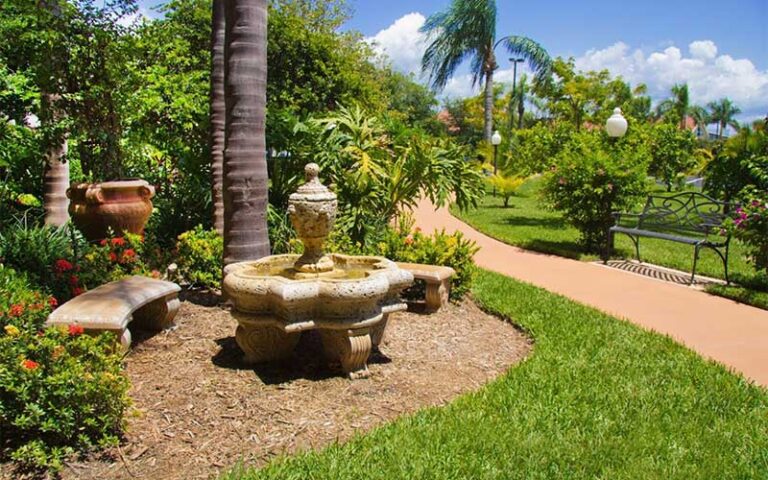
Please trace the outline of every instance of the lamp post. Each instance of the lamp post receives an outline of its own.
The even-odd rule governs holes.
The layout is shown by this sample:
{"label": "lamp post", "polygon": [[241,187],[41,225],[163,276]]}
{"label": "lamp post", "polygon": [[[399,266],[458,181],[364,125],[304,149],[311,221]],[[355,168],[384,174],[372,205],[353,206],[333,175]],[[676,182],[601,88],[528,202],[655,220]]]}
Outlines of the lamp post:
{"label": "lamp post", "polygon": [[612,115],[607,119],[605,127],[608,135],[613,138],[618,138],[624,136],[627,130],[628,126],[627,120],[623,116],[620,108],[616,107],[614,110]]}
{"label": "lamp post", "polygon": [[515,99],[516,84],[516,80],[517,64],[525,61],[525,58],[509,58],[509,60],[513,65],[513,81],[512,92],[509,105],[508,111],[508,115],[510,127],[510,130],[512,130],[514,124],[512,119],[513,107],[513,103]]}
{"label": "lamp post", "polygon": [[[497,173],[497,155],[498,147],[502,140],[502,138],[497,129],[493,134],[491,138],[491,142],[494,148],[494,160],[493,158],[494,166],[494,177]],[[496,189],[494,185],[493,194],[495,198],[496,195]]]}

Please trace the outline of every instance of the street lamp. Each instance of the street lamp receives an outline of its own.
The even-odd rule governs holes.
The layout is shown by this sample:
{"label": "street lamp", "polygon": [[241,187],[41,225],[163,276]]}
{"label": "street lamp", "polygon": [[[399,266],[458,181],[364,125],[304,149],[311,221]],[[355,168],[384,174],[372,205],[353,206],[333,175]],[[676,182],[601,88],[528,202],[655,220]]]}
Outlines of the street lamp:
{"label": "street lamp", "polygon": [[628,125],[627,121],[623,116],[620,108],[616,107],[613,113],[607,120],[605,126],[607,134],[611,137],[616,138],[624,136],[627,130]]}
{"label": "street lamp", "polygon": [[[502,138],[497,129],[493,134],[491,138],[491,142],[494,148],[494,159],[493,157],[494,165],[494,177],[497,173],[497,155],[498,147],[502,140]],[[494,185],[493,194],[495,198],[496,193],[496,189]]]}

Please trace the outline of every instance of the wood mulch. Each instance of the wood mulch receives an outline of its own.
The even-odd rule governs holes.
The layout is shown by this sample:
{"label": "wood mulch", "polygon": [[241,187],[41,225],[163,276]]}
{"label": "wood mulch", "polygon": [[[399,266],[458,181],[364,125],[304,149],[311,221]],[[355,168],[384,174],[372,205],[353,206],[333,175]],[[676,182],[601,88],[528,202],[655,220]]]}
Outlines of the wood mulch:
{"label": "wood mulch", "polygon": [[126,371],[132,383],[130,394],[134,404],[128,416],[128,429],[121,446],[94,457],[68,463],[62,476],[67,479],[174,479],[213,478],[239,461],[259,466],[280,454],[320,448],[427,406],[444,404],[462,393],[478,388],[526,357],[533,347],[528,337],[508,323],[483,312],[471,301],[449,306],[434,314],[400,313],[391,317],[380,353],[374,353],[369,363],[370,378],[351,381],[326,367],[321,359],[320,343],[316,335],[304,335],[294,357],[280,364],[249,367],[241,363],[241,353],[233,338],[236,323],[225,308],[183,301],[177,320],[177,328],[137,342],[126,359]]}

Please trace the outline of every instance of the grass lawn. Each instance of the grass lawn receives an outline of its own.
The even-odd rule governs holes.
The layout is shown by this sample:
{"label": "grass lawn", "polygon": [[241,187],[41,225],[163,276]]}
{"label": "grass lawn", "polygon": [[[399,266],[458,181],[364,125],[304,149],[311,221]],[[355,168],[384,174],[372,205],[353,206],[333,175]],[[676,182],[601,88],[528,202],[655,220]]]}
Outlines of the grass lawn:
{"label": "grass lawn", "polygon": [[[531,250],[584,260],[597,260],[597,256],[584,253],[578,243],[579,235],[578,231],[564,222],[559,212],[547,210],[539,196],[540,179],[531,179],[522,186],[517,196],[511,198],[509,208],[504,208],[502,198],[489,195],[484,198],[479,208],[463,212],[452,206],[452,213],[473,227],[503,242]],[[732,241],[729,263],[731,279],[743,287],[709,287],[709,292],[768,309],[768,285],[758,277],[753,267],[746,262],[745,250],[739,242]],[[650,263],[689,272],[692,268],[693,246],[655,239],[641,238],[640,243],[641,260]],[[696,273],[717,278],[724,278],[723,263],[714,251],[702,249]],[[618,258],[635,258],[634,247],[627,235],[617,234],[615,240]]]}
{"label": "grass lawn", "polygon": [[768,478],[768,393],[672,341],[549,292],[496,274],[482,271],[474,289],[475,298],[486,309],[508,318],[531,333],[536,343],[532,356],[492,383],[441,408],[431,408],[372,431],[345,444],[274,461],[262,470],[236,469],[224,479],[418,479],[604,478],[617,479]]}

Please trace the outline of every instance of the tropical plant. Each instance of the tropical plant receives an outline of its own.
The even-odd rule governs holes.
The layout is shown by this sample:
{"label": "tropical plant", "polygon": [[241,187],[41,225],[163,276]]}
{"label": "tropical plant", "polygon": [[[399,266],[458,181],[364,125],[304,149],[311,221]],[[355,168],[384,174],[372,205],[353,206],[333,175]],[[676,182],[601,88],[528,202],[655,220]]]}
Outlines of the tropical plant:
{"label": "tropical plant", "polygon": [[445,10],[431,15],[420,30],[431,39],[422,59],[422,71],[428,72],[431,85],[438,90],[442,90],[462,62],[468,58],[471,62],[471,71],[473,75],[473,86],[485,83],[484,121],[483,138],[490,143],[493,129],[493,107],[494,99],[493,76],[498,66],[495,55],[495,49],[501,44],[508,54],[525,58],[534,71],[540,75],[546,75],[549,71],[551,60],[546,50],[538,43],[527,37],[515,35],[505,36],[497,40],[496,35],[496,16],[497,12],[495,0],[452,0],[451,5]]}
{"label": "tropical plant", "polygon": [[743,192],[744,203],[736,209],[734,213],[735,217],[732,221],[731,228],[736,238],[740,239],[749,249],[749,259],[758,271],[768,274],[768,190],[760,190],[756,188],[750,188]]}
{"label": "tropical plant", "polygon": [[53,266],[56,260],[62,258],[71,259],[73,255],[71,236],[76,234],[74,230],[69,227],[38,226],[32,219],[24,216],[5,228],[0,234],[0,261],[6,265],[20,272],[25,272],[31,281],[42,287],[48,287],[55,282]]}
{"label": "tropical plant", "polygon": [[768,122],[764,120],[757,120],[752,127],[745,126],[739,130],[737,134],[729,138],[723,145],[719,145],[715,150],[714,156],[703,169],[703,173],[707,180],[704,186],[705,191],[711,195],[729,201],[739,197],[741,192],[751,185],[759,189],[768,190],[768,180],[762,173],[768,170]]}
{"label": "tropical plant", "polygon": [[508,177],[501,175],[494,175],[488,178],[488,184],[503,198],[503,204],[506,209],[509,205],[509,201],[510,197],[516,194],[518,188],[524,183],[525,179],[518,176],[512,176]]}
{"label": "tropical plant", "polygon": [[703,107],[694,104],[689,110],[689,116],[693,121],[696,126],[699,136],[705,139],[709,139],[709,134],[707,127],[711,120],[711,114]]}
{"label": "tropical plant", "polygon": [[226,3],[225,14],[226,29],[225,62],[226,146],[224,154],[223,174],[224,208],[224,264],[260,258],[269,255],[270,251],[267,221],[267,200],[268,184],[265,145],[266,92],[267,68],[267,0],[232,0]]}
{"label": "tropical plant", "polygon": [[735,120],[735,116],[742,112],[742,111],[727,98],[723,98],[709,103],[708,106],[710,110],[710,118],[712,122],[717,123],[718,127],[717,134],[719,138],[723,137],[727,126],[731,126],[734,130],[738,130],[740,127],[739,123]]}
{"label": "tropical plant", "polygon": [[685,118],[689,115],[691,108],[689,88],[686,82],[682,84],[675,84],[671,89],[672,97],[664,100],[660,102],[656,109],[657,115],[666,119],[671,122],[676,124],[681,128],[685,128]]}
{"label": "tropical plant", "polygon": [[438,205],[444,205],[452,198],[461,209],[476,204],[482,189],[482,182],[478,167],[467,161],[468,150],[447,139],[432,139],[413,131],[401,137],[392,138],[376,117],[369,117],[359,106],[351,108],[341,107],[336,115],[312,122],[323,127],[323,140],[317,144],[314,158],[322,167],[322,175],[338,194],[340,210],[336,225],[357,243],[363,244],[404,209],[414,207],[421,196],[425,195]]}

